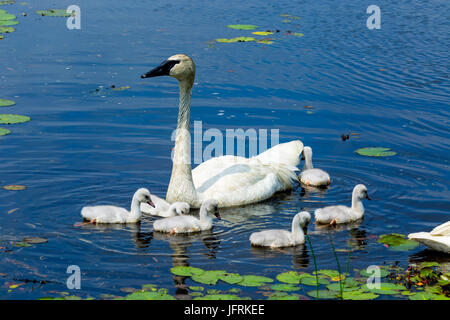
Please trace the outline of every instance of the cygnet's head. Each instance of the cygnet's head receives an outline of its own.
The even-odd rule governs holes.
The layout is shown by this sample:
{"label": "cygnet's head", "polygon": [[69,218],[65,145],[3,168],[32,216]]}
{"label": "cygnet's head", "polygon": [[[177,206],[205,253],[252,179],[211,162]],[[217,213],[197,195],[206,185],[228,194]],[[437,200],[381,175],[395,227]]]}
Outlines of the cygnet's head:
{"label": "cygnet's head", "polygon": [[353,196],[356,197],[361,200],[367,198],[368,200],[372,200],[371,199],[368,194],[367,188],[366,186],[362,184],[359,184],[355,186],[353,190]]}
{"label": "cygnet's head", "polygon": [[184,202],[176,202],[171,205],[176,213],[176,214],[180,215],[184,215],[188,214],[190,210],[190,206],[188,203]]}
{"label": "cygnet's head", "polygon": [[306,146],[303,148],[302,155],[301,159],[303,160],[307,159],[311,159],[312,157],[312,148],[308,146]]}
{"label": "cygnet's head", "polygon": [[155,207],[154,203],[152,202],[150,193],[148,189],[144,188],[141,188],[136,191],[135,195],[134,195],[140,203],[146,203],[153,207]]}
{"label": "cygnet's head", "polygon": [[207,201],[203,202],[201,207],[205,209],[208,213],[214,214],[217,218],[219,220],[221,220],[221,217],[218,211],[218,201],[214,199],[209,199],[211,200],[205,200]]}
{"label": "cygnet's head", "polygon": [[311,216],[309,212],[305,211],[302,211],[297,214],[299,222],[299,224],[304,231],[306,233],[308,225],[311,220]]}
{"label": "cygnet's head", "polygon": [[188,56],[184,54],[177,54],[170,57],[159,65],[150,71],[142,75],[141,74],[141,78],[147,78],[161,76],[170,76],[175,78],[181,81],[182,80],[190,79],[193,81],[195,74],[195,65],[192,59]]}

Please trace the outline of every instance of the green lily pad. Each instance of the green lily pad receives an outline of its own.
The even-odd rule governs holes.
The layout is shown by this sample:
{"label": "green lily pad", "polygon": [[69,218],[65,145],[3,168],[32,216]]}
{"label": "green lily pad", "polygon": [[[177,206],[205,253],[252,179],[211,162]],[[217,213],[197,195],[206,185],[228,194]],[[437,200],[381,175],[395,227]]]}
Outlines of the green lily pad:
{"label": "green lily pad", "polygon": [[226,294],[209,294],[211,295],[207,295],[200,297],[195,298],[194,300],[242,300],[244,299],[236,295]]}
{"label": "green lily pad", "polygon": [[302,37],[305,35],[302,33],[292,33],[293,36]]}
{"label": "green lily pad", "polygon": [[8,26],[17,25],[19,22],[16,20],[0,20],[0,26]]}
{"label": "green lily pad", "polygon": [[183,276],[190,277],[188,276],[198,275],[203,273],[206,272],[202,269],[189,266],[177,266],[170,269],[171,273],[172,273],[179,276]]}
{"label": "green lily pad", "polygon": [[[389,271],[388,271],[384,269],[380,268],[379,271],[380,271],[379,276],[382,278],[387,277],[385,276],[389,275]],[[360,271],[360,275],[365,277],[369,277],[373,275],[373,273],[368,273],[366,269],[364,269]]]}
{"label": "green lily pad", "polygon": [[19,247],[31,247],[32,245],[26,242],[22,241],[20,242],[18,242],[14,243],[14,246]]}
{"label": "green lily pad", "polygon": [[7,135],[11,133],[11,131],[7,129],[1,128],[0,129],[0,136]]}
{"label": "green lily pad", "polygon": [[[318,270],[317,272],[318,274],[322,274],[330,278],[334,278],[339,277],[340,273],[336,270],[332,270],[324,269],[322,270]],[[315,274],[315,272],[312,273]]]}
{"label": "green lily pad", "polygon": [[218,42],[223,43],[227,43],[244,42],[249,42],[257,40],[253,37],[236,37],[234,38],[229,39],[225,38],[221,38],[215,40]]}
{"label": "green lily pad", "polygon": [[270,286],[271,289],[277,291],[296,291],[300,290],[300,287],[290,284],[275,284]]}
{"label": "green lily pad", "polygon": [[4,1],[0,1],[0,5],[13,4],[15,3],[15,0],[2,0]]}
{"label": "green lily pad", "polygon": [[427,292],[418,292],[414,294],[409,296],[409,299],[412,300],[450,300],[450,298],[447,297],[443,295],[438,295],[433,293]]}
{"label": "green lily pad", "polygon": [[28,238],[24,238],[23,241],[30,244],[38,244],[47,243],[48,241],[48,239],[41,237],[26,237]]}
{"label": "green lily pad", "polygon": [[255,25],[245,24],[237,24],[235,25],[227,25],[228,28],[240,30],[253,30],[259,27]]}
{"label": "green lily pad", "polygon": [[224,273],[226,274],[219,275],[219,279],[229,284],[236,284],[242,281],[244,278],[240,275],[236,273]]}
{"label": "green lily pad", "polygon": [[7,13],[5,10],[0,10],[0,21],[12,20],[16,19],[16,16],[12,14]]}
{"label": "green lily pad", "polygon": [[125,297],[125,300],[177,300],[172,296],[167,294],[167,290],[163,289],[159,290],[155,292],[143,291],[137,291],[130,294]]}
{"label": "green lily pad", "polygon": [[293,271],[289,271],[287,272],[281,273],[276,276],[276,278],[278,281],[290,284],[299,284],[302,277],[311,277],[311,275],[306,273],[300,273]]}
{"label": "green lily pad", "polygon": [[318,278],[318,283],[316,277],[311,276],[309,277],[303,277],[300,281],[301,284],[312,286],[316,286],[319,284],[327,285],[331,283],[326,279],[320,278]]}
{"label": "green lily pad", "polygon": [[389,283],[380,283],[380,288],[377,288],[369,289],[367,284],[363,285],[362,289],[370,292],[378,294],[391,295],[399,294],[401,290],[402,291],[407,289],[403,286],[404,285]]}
{"label": "green lily pad", "polygon": [[71,15],[71,13],[67,13],[66,9],[50,9],[48,10],[37,10],[36,13],[42,16],[63,17],[70,17]]}
{"label": "green lily pad", "polygon": [[397,251],[407,251],[413,249],[419,245],[419,243],[413,240],[405,239],[404,235],[400,234],[392,233],[394,234],[386,235],[381,235],[378,241],[379,242],[384,244],[387,245],[390,250]]}
{"label": "green lily pad", "polygon": [[242,281],[238,283],[238,285],[245,286],[253,287],[257,287],[265,284],[266,283],[274,282],[273,281],[273,279],[266,277],[262,276],[250,275],[244,275]]}
{"label": "green lily pad", "polygon": [[[359,289],[359,283],[353,279],[349,278],[348,278],[342,281],[342,291],[355,291]],[[340,292],[341,290],[341,283],[337,282],[338,283],[334,283],[327,285],[327,288],[332,291],[335,291]]]}
{"label": "green lily pad", "polygon": [[391,150],[390,148],[378,147],[369,147],[365,148],[361,148],[356,150],[355,152],[362,156],[379,157],[384,157],[396,155],[396,152],[392,151],[389,150]]}
{"label": "green lily pad", "polygon": [[272,44],[275,43],[271,40],[256,40],[257,43],[270,44]]}
{"label": "green lily pad", "polygon": [[142,290],[147,291],[155,291],[157,290],[157,286],[153,284],[146,284],[142,285]]}
{"label": "green lily pad", "polygon": [[335,291],[323,290],[314,290],[307,292],[307,296],[308,295],[315,298],[324,299],[334,299],[338,297],[338,293],[334,292]]}
{"label": "green lily pad", "polygon": [[15,28],[11,27],[0,26],[0,33],[11,33],[15,31]]}
{"label": "green lily pad", "polygon": [[195,291],[203,291],[204,289],[203,287],[199,286],[189,286],[189,289]]}
{"label": "green lily pad", "polygon": [[0,114],[0,124],[11,124],[22,123],[27,122],[31,120],[30,117],[26,116],[11,114]]}
{"label": "green lily pad", "polygon": [[209,270],[199,274],[192,275],[192,280],[199,283],[212,285],[216,284],[219,279],[220,276],[225,274],[226,272],[223,270]]}
{"label": "green lily pad", "polygon": [[289,294],[286,292],[275,292],[268,297],[268,300],[299,300],[300,296],[296,294]]}
{"label": "green lily pad", "polygon": [[344,291],[342,297],[345,300],[371,300],[375,299],[379,297],[380,296],[372,292],[366,293],[368,292],[356,291]]}

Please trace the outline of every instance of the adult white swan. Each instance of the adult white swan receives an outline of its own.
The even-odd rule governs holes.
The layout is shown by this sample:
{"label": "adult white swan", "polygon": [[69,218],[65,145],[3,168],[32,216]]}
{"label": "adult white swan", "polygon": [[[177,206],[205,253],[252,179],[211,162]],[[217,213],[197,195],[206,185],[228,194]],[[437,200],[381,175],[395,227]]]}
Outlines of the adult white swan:
{"label": "adult white swan", "polygon": [[145,202],[154,207],[154,205],[151,199],[151,195],[147,188],[139,188],[133,196],[131,206],[131,212],[125,209],[120,207],[108,205],[82,207],[81,214],[84,219],[88,220],[92,223],[136,223],[140,221],[142,214],[140,208],[140,204]]}
{"label": "adult white swan", "polygon": [[409,234],[408,238],[419,242],[423,244],[433,250],[444,252],[450,254],[450,221],[436,227],[430,232],[421,232]]}
{"label": "adult white swan", "polygon": [[177,130],[173,155],[173,164],[171,178],[166,196],[166,200],[171,203],[179,201],[188,203],[192,208],[199,208],[202,202],[208,199],[216,199],[220,207],[226,207],[242,205],[258,202],[270,198],[277,192],[291,189],[294,182],[297,178],[295,173],[300,160],[300,155],[303,149],[303,143],[297,140],[275,146],[257,156],[249,158],[228,155],[209,159],[192,170],[190,163],[190,108],[192,91],[195,75],[195,65],[191,58],[183,54],[177,54],[169,58],[157,67],[140,77],[147,78],[166,75],[176,78],[179,82],[180,94]]}

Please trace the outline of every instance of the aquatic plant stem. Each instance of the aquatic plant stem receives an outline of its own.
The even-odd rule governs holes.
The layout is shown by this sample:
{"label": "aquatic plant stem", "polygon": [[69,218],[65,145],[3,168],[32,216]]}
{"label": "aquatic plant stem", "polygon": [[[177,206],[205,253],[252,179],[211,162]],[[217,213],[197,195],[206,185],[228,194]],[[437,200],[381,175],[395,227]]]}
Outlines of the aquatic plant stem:
{"label": "aquatic plant stem", "polygon": [[305,235],[305,237],[310,247],[311,253],[313,259],[315,271],[316,279],[316,285],[317,295],[317,299],[319,299],[319,286],[318,271],[317,264],[314,252],[310,239],[308,235]]}
{"label": "aquatic plant stem", "polygon": [[328,232],[329,237],[332,250],[336,260],[339,275],[340,291],[340,298],[343,299],[343,294],[342,277],[341,270],[339,262],[332,238],[331,233],[332,232]]}

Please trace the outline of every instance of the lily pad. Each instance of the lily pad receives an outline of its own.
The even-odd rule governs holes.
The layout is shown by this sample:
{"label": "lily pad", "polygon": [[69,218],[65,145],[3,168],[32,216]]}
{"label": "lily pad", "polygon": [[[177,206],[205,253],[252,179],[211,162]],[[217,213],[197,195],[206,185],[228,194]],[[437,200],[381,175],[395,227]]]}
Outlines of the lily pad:
{"label": "lily pad", "polygon": [[22,123],[27,122],[31,120],[30,117],[26,116],[11,114],[0,114],[0,124],[11,124]]}
{"label": "lily pad", "polygon": [[396,155],[397,153],[393,151],[389,151],[391,150],[390,148],[378,147],[367,147],[365,148],[361,148],[356,150],[355,152],[359,154],[359,155],[373,157],[384,157]]}
{"label": "lily pad", "polygon": [[370,289],[367,284],[363,285],[362,289],[370,292],[378,294],[391,295],[399,294],[401,290],[402,291],[407,289],[403,286],[404,285],[389,283],[380,283],[380,287],[376,288]]}
{"label": "lily pad", "polygon": [[227,25],[228,28],[240,30],[253,30],[259,27],[255,25],[245,24],[237,24],[235,25]]}
{"label": "lily pad", "polygon": [[[322,274],[330,278],[332,278],[339,277],[340,273],[336,270],[332,270],[324,269],[322,270],[318,270],[317,272],[318,274]],[[315,272],[314,273],[315,275]]]}
{"label": "lily pad", "polygon": [[335,291],[340,292],[341,290],[341,283],[342,285],[342,290],[343,292],[350,291],[354,291],[359,290],[359,283],[356,281],[352,279],[348,278],[340,283],[334,283],[327,285],[327,288],[332,291]]}
{"label": "lily pad", "polygon": [[287,272],[281,273],[276,276],[276,278],[278,281],[290,284],[299,284],[302,277],[311,277],[311,275],[306,273],[300,273],[293,271],[289,271]]}
{"label": "lily pad", "polygon": [[67,13],[66,9],[49,9],[47,10],[37,10],[36,13],[42,16],[63,17],[69,17],[73,14],[69,13]]}
{"label": "lily pad", "polygon": [[236,295],[226,294],[209,294],[211,295],[207,295],[200,297],[195,298],[194,300],[242,300],[244,299]]}
{"label": "lily pad", "polygon": [[0,26],[0,33],[11,33],[15,31],[15,28],[11,27]]}
{"label": "lily pad", "polygon": [[224,270],[210,270],[204,272],[200,274],[193,275],[192,278],[193,281],[198,282],[204,284],[215,285],[219,279],[220,276],[226,273]]}
{"label": "lily pad", "polygon": [[266,283],[274,282],[273,281],[273,279],[266,277],[262,276],[250,275],[244,275],[242,281],[237,284],[239,285],[253,287],[257,287],[265,284]]}
{"label": "lily pad", "polygon": [[0,136],[7,135],[11,133],[11,131],[7,129],[1,128],[0,129]]}
{"label": "lily pad", "polygon": [[0,5],[13,4],[15,3],[15,0],[2,0],[4,1],[0,1]]}
{"label": "lily pad", "polygon": [[205,272],[204,270],[199,268],[188,266],[176,266],[170,269],[171,273],[172,273],[179,276],[187,276],[187,277],[195,275],[199,275]]}
{"label": "lily pad", "polygon": [[412,300],[450,300],[450,298],[447,297],[443,295],[438,295],[433,293],[427,292],[418,292],[414,294],[409,296],[409,299]]}
{"label": "lily pad", "polygon": [[305,35],[302,33],[292,33],[293,36],[302,37]]}
{"label": "lily pad", "polygon": [[155,292],[143,291],[137,291],[130,294],[125,297],[125,300],[177,300],[172,296],[167,294],[167,290],[163,289],[159,289],[159,290]]}
{"label": "lily pad", "polygon": [[234,38],[229,39],[225,38],[221,38],[215,40],[218,42],[223,43],[227,43],[244,42],[248,42],[255,41],[256,39],[252,37],[236,37]]}
{"label": "lily pad", "polygon": [[270,286],[271,289],[277,291],[296,291],[300,290],[300,287],[290,284],[275,284]]}
{"label": "lily pad", "polygon": [[257,43],[269,44],[273,44],[274,42],[270,40],[256,40]]}
{"label": "lily pad", "polygon": [[289,294],[286,292],[275,292],[269,296],[268,300],[299,300],[300,296],[296,294]]}
{"label": "lily pad", "polygon": [[352,291],[344,291],[342,297],[345,300],[371,300],[375,299],[379,297],[380,296],[372,292]]}
{"label": "lily pad", "polygon": [[[387,277],[385,276],[389,275],[389,271],[388,271],[384,269],[380,268],[379,271],[380,271],[379,276],[382,278]],[[360,275],[365,277],[369,277],[373,275],[373,273],[368,273],[366,269],[364,269],[360,271]]]}
{"label": "lily pad", "polygon": [[262,36],[271,35],[273,34],[273,32],[267,31],[256,31],[251,33],[253,34]]}
{"label": "lily pad", "polygon": [[330,283],[327,279],[319,278],[318,277],[318,282],[316,278],[317,277],[311,276],[309,277],[303,277],[300,282],[302,284],[312,286],[316,286],[319,284],[327,285]]}
{"label": "lily pad", "polygon": [[242,281],[244,278],[240,275],[236,273],[224,273],[226,274],[219,275],[219,279],[229,284],[236,284]]}
{"label": "lily pad", "polygon": [[47,243],[48,241],[48,239],[41,237],[26,237],[28,238],[24,238],[23,241],[30,244],[38,244]]}
{"label": "lily pad", "polygon": [[14,246],[19,247],[31,247],[32,245],[26,242],[22,241],[20,242],[18,242],[14,243]]}
{"label": "lily pad", "polygon": [[405,236],[401,234],[393,233],[394,234],[386,235],[381,235],[378,241],[379,242],[384,244],[387,245],[390,250],[397,251],[408,251],[412,249],[413,249],[419,245],[419,243],[413,240],[405,239]]}
{"label": "lily pad", "polygon": [[7,13],[5,10],[0,10],[0,21],[12,20],[16,19],[16,16],[12,14]]}
{"label": "lily pad", "polygon": [[338,297],[338,295],[336,292],[327,290],[314,290],[307,292],[308,295],[315,298],[324,299],[334,299]]}
{"label": "lily pad", "polygon": [[203,291],[204,289],[203,287],[199,286],[189,286],[189,289],[195,291]]}
{"label": "lily pad", "polygon": [[0,26],[8,26],[17,25],[19,22],[16,20],[0,20]]}
{"label": "lily pad", "polygon": [[26,188],[26,186],[22,185],[6,185],[2,187],[3,189],[13,191],[25,190]]}

